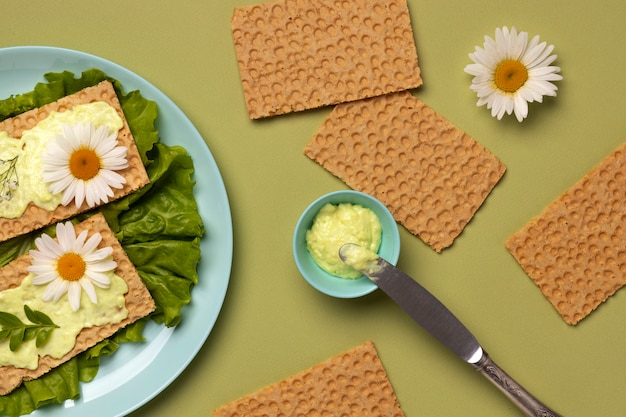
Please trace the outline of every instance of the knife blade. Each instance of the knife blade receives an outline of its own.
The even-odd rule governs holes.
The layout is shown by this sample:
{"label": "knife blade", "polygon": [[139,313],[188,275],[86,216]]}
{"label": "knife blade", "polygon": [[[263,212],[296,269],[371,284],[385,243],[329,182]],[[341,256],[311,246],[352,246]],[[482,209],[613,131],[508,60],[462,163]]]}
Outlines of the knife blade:
{"label": "knife blade", "polygon": [[393,300],[422,327],[464,361],[468,363],[490,381],[503,393],[528,417],[562,417],[532,395],[511,377],[491,359],[474,336],[467,328],[448,308],[416,281],[375,253],[355,244],[347,243],[340,247],[339,256],[342,261],[360,272],[374,283]]}

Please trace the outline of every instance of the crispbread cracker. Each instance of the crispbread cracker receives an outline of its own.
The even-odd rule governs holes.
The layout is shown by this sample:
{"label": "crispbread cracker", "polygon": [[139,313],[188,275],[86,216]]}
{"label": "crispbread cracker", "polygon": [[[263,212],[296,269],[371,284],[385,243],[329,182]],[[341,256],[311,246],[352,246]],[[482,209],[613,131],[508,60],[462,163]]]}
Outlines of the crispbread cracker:
{"label": "crispbread cracker", "polygon": [[[119,330],[154,311],[155,305],[151,296],[119,242],[110,229],[103,215],[99,213],[76,225],[74,230],[78,233],[86,229],[91,233],[98,232],[103,236],[99,247],[111,246],[113,250],[113,259],[118,263],[114,273],[124,279],[128,286],[128,291],[125,295],[125,304],[128,311],[128,317],[119,323],[93,327],[83,329],[77,337],[75,347],[59,360],[47,356],[39,358],[39,365],[37,369],[31,370],[9,366],[0,367],[0,395],[4,395],[16,388],[23,382],[37,378],[101,341],[111,336]],[[11,262],[0,270],[0,291],[19,286],[20,282],[29,274],[26,268],[30,265],[31,257],[28,253]]]}
{"label": "crispbread cracker", "polygon": [[283,0],[274,2],[236,8],[231,19],[232,31],[245,100],[250,118],[254,119],[335,104],[418,87],[422,84],[409,12],[406,0],[354,0],[339,2],[332,0]]}
{"label": "crispbread cracker", "polygon": [[307,370],[287,378],[240,399],[236,400],[214,410],[213,417],[268,417],[291,416],[321,416],[328,412],[335,416],[372,416],[403,417],[404,415],[376,350],[372,342],[367,342],[362,345],[314,366]]}
{"label": "crispbread cracker", "polygon": [[438,252],[451,245],[467,224],[505,172],[506,168],[493,154],[469,136],[408,92],[401,92],[354,102],[337,105],[305,148],[304,153],[352,188],[374,196],[387,206],[396,220]]}
{"label": "crispbread cracker", "polygon": [[573,325],[582,320],[626,283],[626,172],[626,144],[623,144],[563,194],[545,208],[543,212],[506,240],[505,246],[566,322]]}
{"label": "crispbread cracker", "polygon": [[[113,201],[131,193],[147,184],[149,179],[127,122],[112,84],[108,81],[103,81],[95,86],[86,88],[74,94],[66,96],[56,101],[0,122],[0,131],[7,131],[11,137],[20,138],[25,130],[31,129],[40,121],[44,119],[53,111],[60,112],[70,109],[75,105],[101,101],[105,102],[114,107],[122,119],[124,124],[118,133],[118,145],[128,147],[127,158],[130,167],[117,172],[125,178],[127,182],[119,189],[113,189],[114,196],[108,200]],[[52,212],[38,207],[31,203],[20,218],[10,219],[0,217],[0,242],[11,238],[40,228],[58,221],[63,220],[90,209],[85,201],[79,209],[73,201],[66,206],[60,205]]]}

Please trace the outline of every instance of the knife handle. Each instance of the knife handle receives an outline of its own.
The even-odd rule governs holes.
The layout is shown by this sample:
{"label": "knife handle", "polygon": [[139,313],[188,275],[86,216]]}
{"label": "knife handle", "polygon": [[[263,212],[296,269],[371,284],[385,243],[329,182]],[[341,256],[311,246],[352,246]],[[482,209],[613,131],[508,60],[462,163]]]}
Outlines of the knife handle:
{"label": "knife handle", "polygon": [[490,381],[499,389],[528,417],[561,417],[559,414],[553,411],[542,403],[527,391],[501,368],[484,352],[481,358],[478,362],[472,364],[476,370],[477,370]]}

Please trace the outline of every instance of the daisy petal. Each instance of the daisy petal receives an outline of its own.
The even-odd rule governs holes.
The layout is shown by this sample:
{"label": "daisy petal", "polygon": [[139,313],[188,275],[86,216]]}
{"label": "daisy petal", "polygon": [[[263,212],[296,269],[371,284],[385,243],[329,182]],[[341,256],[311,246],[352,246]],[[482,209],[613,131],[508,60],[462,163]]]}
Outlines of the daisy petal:
{"label": "daisy petal", "polygon": [[[82,279],[79,281],[80,285],[87,295],[92,302],[92,303],[97,304],[98,301],[96,291],[92,283],[89,279]],[[80,287],[79,290],[80,292]]]}
{"label": "daisy petal", "polygon": [[524,121],[522,120],[527,117],[528,109],[528,105],[527,101],[522,98],[521,95],[516,95],[515,98],[514,112],[516,117],[519,122],[520,122]]}
{"label": "daisy petal", "polygon": [[526,66],[528,63],[533,61],[541,51],[543,49],[538,47],[540,37],[536,34],[530,41],[527,46],[523,57],[521,60]]}
{"label": "daisy petal", "polygon": [[56,256],[60,256],[64,253],[62,249],[57,242],[52,239],[49,235],[45,234],[35,240],[35,244],[37,248],[40,252],[49,252]]}
{"label": "daisy petal", "polygon": [[95,250],[102,240],[102,235],[99,233],[94,233],[83,245],[79,253],[79,254],[84,256],[85,257],[91,253]]}
{"label": "daisy petal", "polygon": [[63,252],[72,251],[76,240],[75,230],[71,222],[66,222],[64,223],[58,223],[56,227],[56,231],[57,235],[58,243]]}
{"label": "daisy petal", "polygon": [[69,286],[69,282],[60,278],[55,279],[55,280],[48,284],[41,298],[45,301],[51,301],[56,302],[60,299],[62,295],[66,293]]}
{"label": "daisy petal", "polygon": [[82,292],[80,283],[75,281],[69,283],[67,291],[68,299],[70,306],[73,311],[77,311],[80,307],[80,301]]}
{"label": "daisy petal", "polygon": [[39,273],[31,268],[28,268],[28,271],[36,275],[37,276],[33,277],[32,282],[35,285],[42,285],[47,284],[53,281],[54,280],[59,278],[57,273],[53,272],[47,272]]}
{"label": "daisy petal", "polygon": [[115,172],[107,169],[101,169],[101,176],[106,182],[110,188],[121,189],[126,182],[126,179],[122,176]]}
{"label": "daisy petal", "polygon": [[85,245],[85,242],[87,238],[88,232],[87,230],[83,230],[76,238],[72,247],[72,252],[79,253],[79,255],[82,250]]}
{"label": "daisy petal", "polygon": [[105,260],[107,261],[102,261],[90,263],[88,271],[103,272],[108,272],[112,271],[117,267],[117,263],[115,261],[111,260]]}
{"label": "daisy petal", "polygon": [[67,173],[67,175],[60,176],[56,179],[46,175],[42,176],[45,183],[49,183],[48,189],[51,193],[56,194],[62,193],[66,188],[70,187],[75,178],[71,174]]}
{"label": "daisy petal", "polygon": [[87,274],[91,282],[95,285],[101,288],[109,288],[111,282],[109,277],[105,274],[100,273],[92,270],[90,270]]}
{"label": "daisy petal", "polygon": [[111,255],[113,251],[111,247],[106,247],[90,252],[83,255],[84,260],[89,263],[100,262],[107,260]]}
{"label": "daisy petal", "polygon": [[548,66],[546,67],[538,67],[534,68],[529,71],[529,77],[531,77],[534,79],[544,76],[548,75],[553,74],[560,71],[559,67]]}
{"label": "daisy petal", "polygon": [[[86,197],[86,191],[85,182],[82,180],[76,180],[73,184],[74,186],[73,191],[74,189],[75,197],[75,203],[77,207],[81,207]],[[66,192],[71,189],[70,187]]]}

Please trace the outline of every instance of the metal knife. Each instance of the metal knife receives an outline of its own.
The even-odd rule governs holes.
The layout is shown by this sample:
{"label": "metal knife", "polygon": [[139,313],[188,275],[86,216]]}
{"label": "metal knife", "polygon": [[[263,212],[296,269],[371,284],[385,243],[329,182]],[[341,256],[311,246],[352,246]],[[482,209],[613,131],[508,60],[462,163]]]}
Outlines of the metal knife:
{"label": "metal knife", "polygon": [[412,317],[421,326],[463,360],[471,365],[497,387],[501,391],[528,417],[561,417],[533,396],[503,370],[490,358],[470,331],[434,296],[412,278],[376,254],[358,245],[349,243],[342,246],[339,250],[339,256],[344,262],[362,273],[380,288]]}

